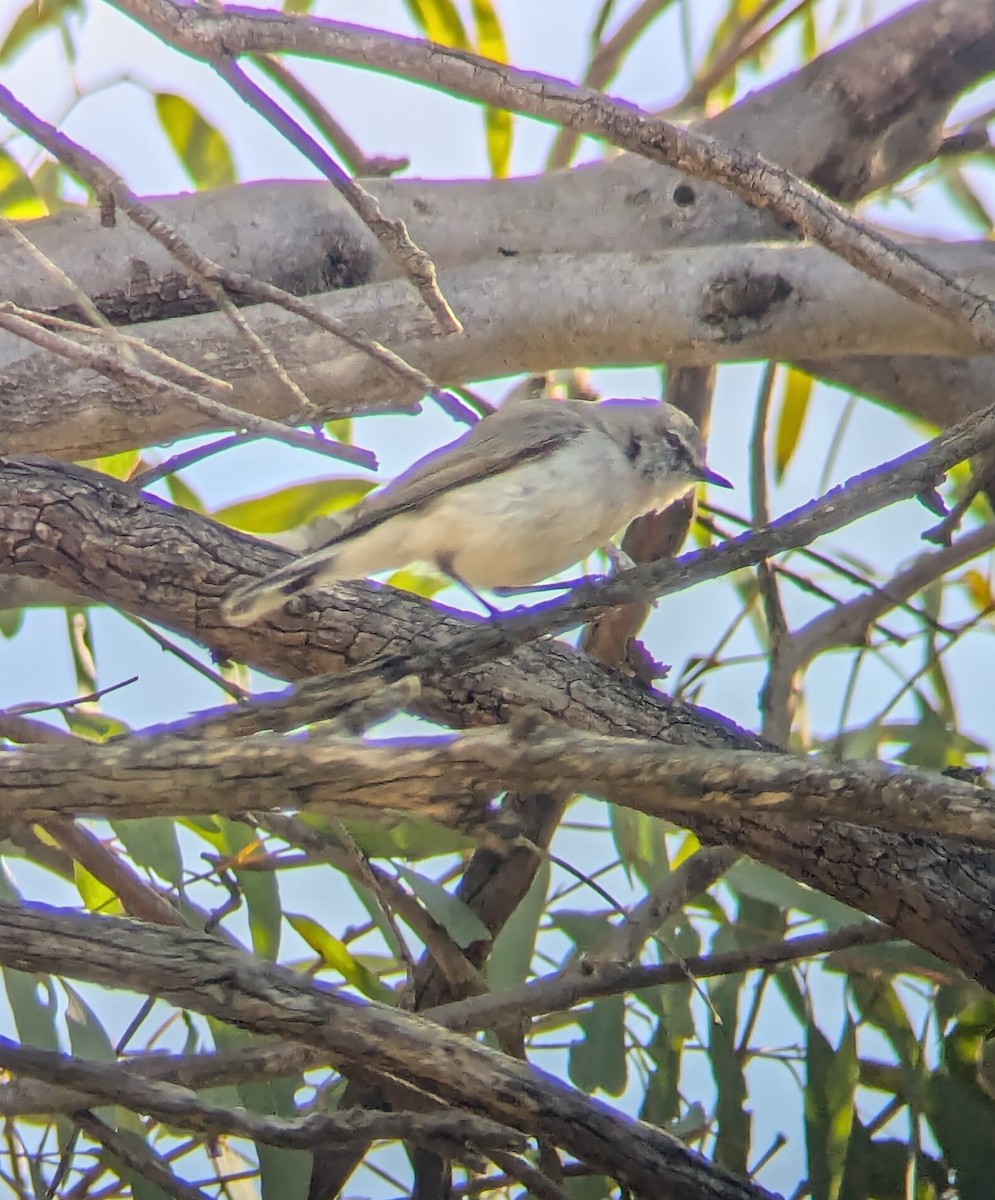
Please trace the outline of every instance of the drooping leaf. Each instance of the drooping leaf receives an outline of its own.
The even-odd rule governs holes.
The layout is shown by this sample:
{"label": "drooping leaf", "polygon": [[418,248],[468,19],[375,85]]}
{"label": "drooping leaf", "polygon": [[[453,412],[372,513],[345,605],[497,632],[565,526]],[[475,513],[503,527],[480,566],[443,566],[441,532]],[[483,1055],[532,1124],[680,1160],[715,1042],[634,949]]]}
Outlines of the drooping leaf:
{"label": "drooping leaf", "polygon": [[265,534],[281,532],[306,523],[319,516],[341,511],[355,505],[377,485],[372,481],[356,479],[328,479],[293,485],[268,494],[226,506],[213,512],[214,519],[221,523],[246,532]]}
{"label": "drooping leaf", "polygon": [[116,893],[78,862],[74,862],[74,879],[81,898],[90,911],[102,915],[119,915],[123,913],[123,907]]}
{"label": "drooping leaf", "polygon": [[798,444],[808,409],[814,383],[813,377],[794,367],[782,367],[784,381],[775,436],[774,457],[774,474],[777,481],[782,480]]}
{"label": "drooping leaf", "polygon": [[218,816],[208,821],[185,822],[214,847],[227,868],[232,871],[247,907],[252,945],[255,953],[274,962],[279,952],[282,918],[278,883],[274,872],[244,869],[239,865],[258,853],[259,839],[246,825]]}
{"label": "drooping leaf", "polygon": [[22,607],[17,609],[6,609],[0,610],[0,634],[9,639],[16,635],[23,623],[25,611]]}
{"label": "drooping leaf", "polygon": [[478,916],[462,901],[450,893],[441,885],[414,871],[399,864],[395,864],[396,871],[424,906],[434,920],[443,927],[457,945],[463,949],[476,942],[490,940],[490,933]]}
{"label": "drooping leaf", "polygon": [[[509,172],[514,128],[512,114],[504,109],[488,108],[485,113],[485,126],[488,156],[492,174],[496,178],[504,178]],[[508,51],[499,16],[491,0],[472,0],[471,7],[475,25],[476,49],[480,55],[505,64],[508,60]]]}
{"label": "drooping leaf", "polygon": [[[708,982],[708,992],[714,1011],[709,1013],[708,1034],[708,1053],[709,1063],[716,1086],[715,1122],[717,1127],[714,1155],[717,1162],[740,1174],[746,1175],[751,1136],[751,1115],[748,1109],[745,1064],[736,1047],[739,1001],[744,980],[742,976],[731,976]],[[712,943],[713,952],[717,952],[721,942],[719,936]]]}
{"label": "drooping leaf", "polygon": [[105,474],[122,481],[130,479],[141,463],[141,452],[137,450],[127,450],[119,453],[81,461],[81,465],[98,472]]}
{"label": "drooping leaf", "polygon": [[457,49],[467,50],[471,48],[462,19],[453,0],[405,0],[405,5],[415,23],[430,41]]}
{"label": "drooping leaf", "polygon": [[175,94],[157,93],[155,97],[155,107],[161,126],[189,177],[196,187],[204,191],[229,185],[235,182],[236,176],[233,160],[226,139],[188,100]]}
{"label": "drooping leaf", "polygon": [[48,210],[44,202],[40,197],[34,183],[16,160],[4,149],[0,147],[0,213],[12,220],[25,220],[45,216]]}
{"label": "drooping leaf", "polygon": [[[259,1194],[262,1200],[286,1200],[290,1197],[307,1196],[313,1158],[310,1152],[292,1150],[256,1143],[255,1148],[259,1163]],[[272,1078],[237,1085],[237,1094],[242,1105],[254,1112],[286,1118],[299,1117],[294,1097],[304,1080],[300,1075]],[[256,1043],[258,1039],[220,1021],[210,1019],[209,1023],[218,1051],[236,1052],[243,1046]]]}
{"label": "drooping leaf", "polygon": [[498,992],[528,980],[540,923],[544,912],[550,877],[549,859],[543,859],[528,891],[494,941],[487,963],[487,977],[491,990]]}
{"label": "drooping leaf", "polygon": [[578,1016],[577,1022],[584,1035],[571,1044],[568,1069],[570,1078],[577,1087],[589,1094],[599,1089],[616,1096],[624,1091],[628,1075],[625,1048],[625,1006],[624,997],[617,995],[596,1000]]}
{"label": "drooping leaf", "polygon": [[316,952],[326,965],[336,971],[354,987],[369,998],[390,1004],[393,999],[392,994],[371,971],[353,956],[343,942],[328,931],[318,922],[306,914],[285,913],[287,921],[305,942]]}
{"label": "drooping leaf", "polygon": [[135,864],[153,871],[161,878],[177,888],[181,885],[183,877],[183,862],[176,834],[176,825],[172,819],[163,817],[147,817],[140,819],[117,820],[110,823],[114,832]]}
{"label": "drooping leaf", "polygon": [[856,1031],[853,1022],[847,1016],[839,1045],[834,1049],[814,1023],[808,1025],[806,1055],[805,1117],[809,1172],[808,1182],[813,1200],[840,1200],[855,1107],[854,1096],[858,1081],[858,1064],[856,1052]]}
{"label": "drooping leaf", "polygon": [[201,514],[206,513],[206,508],[198,495],[188,484],[177,475],[170,475],[165,478],[164,483],[173,504]]}
{"label": "drooping leaf", "polygon": [[79,992],[64,980],[60,980],[60,985],[65,992],[68,1000],[65,1011],[65,1016],[71,1050],[74,1055],[97,1062],[114,1062],[117,1056],[112,1042],[98,1016]]}
{"label": "drooping leaf", "polygon": [[85,10],[84,0],[30,0],[20,11],[10,27],[0,47],[0,65],[8,63],[37,36],[52,30],[65,31],[67,17],[71,15],[82,15]]}

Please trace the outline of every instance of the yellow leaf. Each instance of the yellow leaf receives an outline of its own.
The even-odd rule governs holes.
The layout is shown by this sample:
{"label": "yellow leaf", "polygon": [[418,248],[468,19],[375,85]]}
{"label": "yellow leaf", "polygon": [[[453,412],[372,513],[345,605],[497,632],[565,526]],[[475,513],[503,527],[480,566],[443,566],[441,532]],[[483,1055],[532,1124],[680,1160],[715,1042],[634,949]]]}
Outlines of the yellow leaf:
{"label": "yellow leaf", "polygon": [[811,376],[793,367],[784,367],[784,384],[780,412],[775,436],[774,469],[775,479],[781,481],[798,444],[810,399],[814,380]]}

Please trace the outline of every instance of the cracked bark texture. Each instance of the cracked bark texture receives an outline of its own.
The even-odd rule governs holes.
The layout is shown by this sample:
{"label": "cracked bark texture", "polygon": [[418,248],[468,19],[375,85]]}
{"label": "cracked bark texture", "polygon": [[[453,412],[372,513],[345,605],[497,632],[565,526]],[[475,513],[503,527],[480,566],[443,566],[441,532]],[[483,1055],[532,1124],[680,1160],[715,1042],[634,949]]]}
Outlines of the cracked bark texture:
{"label": "cracked bark texture", "polygon": [[[160,621],[225,654],[289,679],[344,669],[387,650],[401,650],[429,630],[443,638],[464,628],[461,619],[410,597],[356,584],[279,616],[264,633],[225,628],[216,603],[240,572],[265,573],[285,560],[281,552],[86,474],[6,461],[0,469],[0,564],[47,601],[52,584]],[[688,252],[667,269],[679,273],[700,252],[737,267],[753,251],[740,243],[785,238],[785,233],[720,189],[625,155],[607,163],[536,179],[467,184],[372,180],[367,185],[448,273],[476,281],[523,279],[536,257],[557,291],[586,265],[605,278],[607,263],[592,256],[608,244],[622,283],[664,250]],[[855,201],[929,161],[939,148],[949,110],[964,90],[995,68],[995,3],[985,0],[930,0],[879,26],[706,124],[718,137],[762,151],[842,200]],[[728,843],[880,919],[991,987],[994,983],[992,854],[961,842],[894,834],[835,821],[717,808],[683,818],[704,840]],[[157,202],[165,216],[224,263],[320,299],[363,322],[400,284],[388,259],[324,185],[271,183]],[[563,727],[689,745],[764,750],[764,742],[714,714],[667,700],[554,644],[542,643],[449,679],[426,679],[417,710],[456,728],[505,724],[538,710]],[[75,457],[203,429],[190,412],[146,409],[103,382],[86,392],[67,385],[67,372],[0,337],[0,449]],[[30,234],[121,323],[143,322],[186,350],[199,332],[208,346],[218,325],[198,291],[157,248],[123,222],[106,231],[89,212],[32,224]],[[860,357],[855,332],[803,362],[807,369],[945,425],[995,400],[991,357],[914,357],[904,318],[897,318],[893,356]],[[462,890],[492,930],[500,928],[531,878],[535,857],[522,851],[505,858],[484,849],[464,878]],[[341,364],[334,388],[314,375],[314,398],[336,413],[350,411],[368,367],[310,331],[280,332],[281,317],[257,310],[261,331],[288,351]],[[7,297],[60,313],[72,306],[0,232]],[[280,389],[246,384],[251,373],[235,358],[224,368],[241,381],[239,398],[248,408],[280,417]],[[706,364],[720,356],[723,332],[757,334],[731,287],[721,294],[741,307],[714,324]],[[529,812],[538,843],[554,828],[562,799],[542,794]],[[419,1001],[431,1004],[447,997],[445,980],[429,966],[419,980]],[[407,399],[384,382],[363,392],[374,410],[403,406]],[[761,314],[774,314],[764,327],[783,333],[784,288],[774,287]],[[241,979],[221,971],[206,988],[229,1005]],[[421,319],[384,317],[387,342]],[[559,353],[590,361],[590,338],[585,346],[562,340]],[[479,345],[453,378],[471,378],[481,359]],[[949,348],[949,341],[930,346],[926,329],[916,326],[916,350]],[[538,366],[521,345],[505,365]],[[269,1000],[253,992],[251,1024]],[[778,254],[814,257],[808,249],[786,246]],[[176,999],[196,1007],[205,999],[193,991]],[[160,962],[183,962],[175,943]],[[289,1032],[278,1014],[269,1031]]]}
{"label": "cracked bark texture", "polygon": [[[437,639],[462,632],[467,623],[409,595],[360,584],[309,597],[297,615],[281,613],[263,629],[235,630],[220,623],[218,602],[237,573],[261,573],[285,562],[286,552],[222,528],[202,516],[146,500],[130,488],[83,469],[16,461],[0,466],[0,566],[40,577],[163,623],[207,645],[217,656],[229,655],[292,679],[341,670],[387,650],[405,648],[430,628]],[[687,814],[688,825],[707,841],[726,842],[894,926],[897,931],[990,986],[995,985],[995,942],[985,931],[995,930],[995,903],[984,881],[995,867],[991,852],[940,839],[888,834],[830,821],[791,820],[774,811],[733,813],[717,810]],[[570,728],[654,739],[673,744],[763,750],[766,743],[708,711],[673,702],[554,643],[539,643],[455,677],[426,679],[416,709],[425,716],[457,728],[507,723],[537,711]]]}

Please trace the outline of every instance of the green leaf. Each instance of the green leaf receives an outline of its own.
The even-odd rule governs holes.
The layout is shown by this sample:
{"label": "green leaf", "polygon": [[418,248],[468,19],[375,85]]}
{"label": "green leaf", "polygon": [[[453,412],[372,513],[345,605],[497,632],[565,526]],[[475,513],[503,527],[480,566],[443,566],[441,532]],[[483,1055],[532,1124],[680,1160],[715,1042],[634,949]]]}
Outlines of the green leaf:
{"label": "green leaf", "polygon": [[[96,664],[91,631],[86,609],[78,607],[67,607],[65,613],[69,644],[72,657],[78,694],[88,694],[97,690]],[[80,716],[77,711],[70,709],[65,712],[67,721]]]}
{"label": "green leaf", "polygon": [[590,42],[592,50],[597,50],[617,0],[604,0],[596,18],[590,36]]}
{"label": "green leaf", "polygon": [[450,585],[449,581],[439,574],[425,571],[420,571],[409,568],[402,568],[389,575],[386,581],[389,586],[412,593],[426,599],[430,599]]}
{"label": "green leaf", "polygon": [[122,481],[128,481],[141,464],[141,452],[137,450],[129,450],[119,453],[91,459],[81,460],[80,465],[92,470],[105,474]]}
{"label": "green leaf", "polygon": [[7,63],[34,38],[51,30],[65,30],[66,18],[71,14],[82,15],[85,8],[83,0],[30,0],[14,20],[0,48],[0,65]]}
{"label": "green leaf", "polygon": [[739,1002],[744,976],[733,976],[708,982],[708,993],[719,1019],[711,1012],[709,1017],[708,1059],[716,1085],[715,1121],[717,1128],[714,1155],[717,1162],[742,1175],[746,1176],[751,1134],[751,1117],[746,1105],[747,1091],[743,1059],[737,1052],[735,1043]]}
{"label": "green leaf", "polygon": [[0,609],[0,633],[6,638],[12,638],[20,629],[23,623],[25,611],[22,607],[18,609]]}
{"label": "green leaf", "polygon": [[173,503],[178,506],[202,514],[206,512],[206,508],[197,493],[177,475],[169,475],[164,480],[165,486]]}
{"label": "green leaf", "polygon": [[164,817],[149,817],[140,819],[118,820],[109,823],[131,859],[136,865],[153,871],[161,878],[176,888],[180,887],[183,877],[183,864],[176,833],[175,821]]}
{"label": "green leaf", "polygon": [[239,861],[255,853],[258,846],[258,836],[243,824],[218,816],[210,822],[185,822],[214,847],[233,873],[247,906],[251,939],[254,952],[274,962],[278,955],[281,932],[282,916],[278,884],[274,872],[239,869]]}
{"label": "green leaf", "polygon": [[625,998],[619,995],[599,999],[578,1015],[577,1022],[585,1036],[570,1045],[568,1074],[576,1086],[589,1094],[599,1089],[617,1097],[624,1091],[627,1081],[627,1064],[625,1050]]}
{"label": "green leaf", "polygon": [[858,1081],[858,1062],[856,1052],[856,1028],[847,1016],[839,1046],[834,1050],[814,1023],[809,1024],[806,1053],[805,1110],[809,1173],[808,1183],[813,1200],[840,1200],[848,1148],[854,1116],[855,1092]]}
{"label": "green leaf", "polygon": [[91,712],[79,707],[63,709],[63,715],[69,731],[78,736],[91,741],[102,742],[129,732],[129,726],[117,718],[96,712]]}
{"label": "green leaf", "polygon": [[212,516],[221,523],[243,531],[262,534],[279,532],[305,524],[316,517],[349,508],[356,504],[377,485],[372,481],[356,479],[326,479],[296,485],[218,509]]}
{"label": "green leaf", "polygon": [[775,479],[780,482],[797,447],[809,405],[814,381],[813,377],[794,367],[787,366],[782,368],[784,380],[779,416],[775,433],[774,466]]}
{"label": "green leaf", "polygon": [[[368,820],[350,819],[343,822],[351,838],[367,857],[414,860],[436,857],[442,854],[463,852],[476,846],[476,842],[470,835],[446,828],[424,818],[410,817],[399,817],[389,825],[383,820]],[[319,813],[306,812],[300,814],[300,819],[337,842],[336,828]]]}
{"label": "green leaf", "polygon": [[830,931],[851,924],[860,919],[860,914],[836,900],[793,880],[762,864],[741,858],[724,876],[724,882],[736,895],[754,898],[779,907],[783,910],[796,910],[822,920]]}
{"label": "green leaf", "polygon": [[671,871],[667,841],[665,836],[666,824],[659,819],[637,811],[610,805],[609,824],[615,847],[624,866],[631,867],[646,888],[653,888],[661,884]]}
{"label": "green leaf", "polygon": [[[311,1152],[281,1149],[256,1142],[255,1147],[260,1169],[259,1187],[262,1200],[285,1200],[307,1196],[313,1158]],[[303,1077],[299,1075],[238,1084],[237,1093],[242,1105],[254,1112],[286,1118],[299,1118],[294,1096],[303,1083]],[[243,1046],[259,1043],[259,1039],[214,1019],[208,1019],[218,1051],[236,1052]]]}
{"label": "green leaf", "polygon": [[155,104],[160,124],[192,182],[201,190],[210,190],[235,183],[236,176],[232,157],[225,138],[184,98],[174,94],[156,93]]}
{"label": "green leaf", "polygon": [[544,912],[550,877],[549,859],[543,859],[528,891],[495,939],[486,965],[487,979],[492,990],[498,992],[524,982],[531,975],[531,965],[540,923]]}
{"label": "green leaf", "polygon": [[464,949],[478,941],[490,942],[490,932],[477,915],[462,901],[447,891],[443,886],[408,868],[398,864],[394,866],[398,875],[409,887],[435,921],[442,926],[457,945]]}
{"label": "green leaf", "polygon": [[68,1000],[65,1015],[71,1051],[76,1056],[99,1062],[114,1062],[117,1057],[114,1046],[97,1015],[78,991],[64,980],[59,980]]}
{"label": "green leaf", "polygon": [[928,1119],[946,1161],[953,1172],[958,1200],[990,1200],[992,1192],[991,1149],[995,1142],[995,1106],[989,1096],[972,1080],[937,1072],[927,1081]]}
{"label": "green leaf", "polygon": [[372,972],[356,959],[341,940],[330,933],[314,919],[304,914],[285,913],[288,923],[319,956],[325,964],[342,975],[345,980],[370,999],[393,1004],[393,995]]}
{"label": "green leaf", "polygon": [[[59,1041],[56,1025],[57,1008],[54,984],[49,975],[31,973],[0,967],[0,978],[3,982],[17,1035],[24,1044],[47,1050],[59,1050]],[[10,902],[23,903],[23,899],[12,878],[5,862],[0,861],[0,899]]]}

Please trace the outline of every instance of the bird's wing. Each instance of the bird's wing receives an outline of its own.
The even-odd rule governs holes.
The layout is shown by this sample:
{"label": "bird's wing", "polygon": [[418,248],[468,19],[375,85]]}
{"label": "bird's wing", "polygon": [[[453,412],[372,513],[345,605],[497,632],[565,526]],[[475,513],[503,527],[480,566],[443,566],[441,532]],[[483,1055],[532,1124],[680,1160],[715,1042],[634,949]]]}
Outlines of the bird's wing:
{"label": "bird's wing", "polygon": [[333,545],[367,531],[398,514],[418,510],[439,495],[509,470],[523,463],[549,454],[593,427],[587,414],[579,411],[580,403],[537,401],[496,412],[482,420],[457,441],[429,454],[387,485],[361,502],[345,525],[322,539],[315,549]]}

